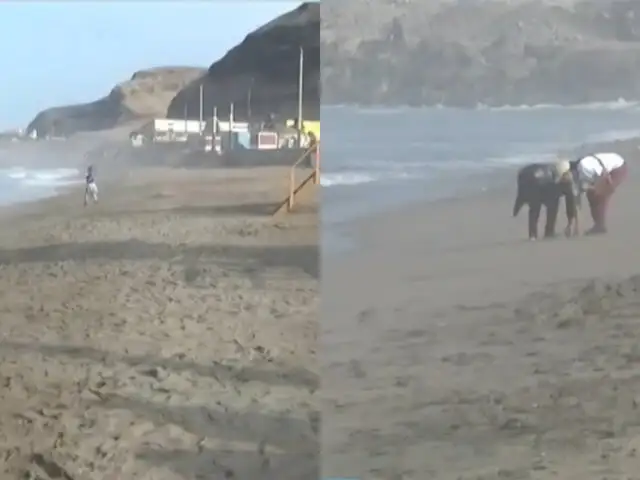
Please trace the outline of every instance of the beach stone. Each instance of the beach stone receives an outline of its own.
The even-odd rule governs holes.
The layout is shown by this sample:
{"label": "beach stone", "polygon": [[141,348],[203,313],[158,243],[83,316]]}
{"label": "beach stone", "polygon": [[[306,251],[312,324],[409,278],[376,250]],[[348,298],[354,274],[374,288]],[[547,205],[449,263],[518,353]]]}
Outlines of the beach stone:
{"label": "beach stone", "polygon": [[201,270],[196,266],[190,265],[191,266],[186,266],[184,270],[184,279],[186,283],[190,283],[194,282],[199,278],[201,274]]}
{"label": "beach stone", "polygon": [[366,371],[364,369],[361,364],[362,363],[357,360],[353,359],[349,361],[349,371],[352,376],[359,379],[365,378],[367,375]]}
{"label": "beach stone", "polygon": [[597,280],[592,281],[579,291],[576,300],[581,306],[585,314],[597,315],[602,314],[610,310],[613,305],[613,301],[617,295],[618,285],[603,281]]}
{"label": "beach stone", "polygon": [[618,284],[616,290],[616,294],[620,297],[627,297],[631,298],[637,296],[640,292],[640,275],[634,275],[623,281]]}
{"label": "beach stone", "polygon": [[152,367],[142,371],[142,374],[150,377],[155,379],[159,381],[162,381],[166,379],[169,375],[167,371],[160,367]]}
{"label": "beach stone", "polygon": [[562,307],[554,316],[556,323],[556,328],[560,329],[564,329],[579,326],[584,324],[584,313],[582,307],[575,302],[570,302]]}

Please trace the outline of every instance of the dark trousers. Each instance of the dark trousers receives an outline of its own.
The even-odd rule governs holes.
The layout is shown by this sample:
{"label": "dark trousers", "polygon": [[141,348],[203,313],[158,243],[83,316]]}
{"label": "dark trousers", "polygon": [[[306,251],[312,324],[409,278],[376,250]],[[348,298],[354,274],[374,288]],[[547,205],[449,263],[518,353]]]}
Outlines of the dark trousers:
{"label": "dark trousers", "polygon": [[529,238],[538,238],[538,224],[541,211],[543,206],[546,207],[546,218],[544,234],[545,237],[551,237],[555,236],[555,228],[558,214],[560,199],[560,195],[545,195],[538,198],[529,200],[529,211],[528,220]]}
{"label": "dark trousers", "polygon": [[629,172],[628,171],[626,163],[610,172],[611,183],[607,186],[604,179],[599,179],[593,189],[587,191],[587,198],[591,214],[594,224],[594,228],[601,230],[606,229],[606,216],[610,199],[618,187],[624,180]]}

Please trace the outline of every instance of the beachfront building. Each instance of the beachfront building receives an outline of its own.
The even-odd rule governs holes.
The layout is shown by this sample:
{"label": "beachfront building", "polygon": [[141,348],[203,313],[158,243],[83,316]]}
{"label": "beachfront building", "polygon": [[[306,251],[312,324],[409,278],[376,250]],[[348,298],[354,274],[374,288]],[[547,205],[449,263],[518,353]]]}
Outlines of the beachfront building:
{"label": "beachfront building", "polygon": [[152,120],[144,125],[140,130],[133,132],[130,138],[134,146],[141,146],[144,142],[141,140],[140,135],[146,141],[150,141],[156,143],[183,143],[188,141],[190,137],[196,136],[200,136],[204,130],[205,123],[197,120],[159,118]]}
{"label": "beachfront building", "polygon": [[272,150],[287,148],[297,148],[299,133],[302,143],[301,148],[307,148],[311,142],[310,134],[319,140],[320,121],[304,121],[300,133],[295,120],[287,120],[284,124],[276,125],[272,128],[266,128],[265,125],[234,121],[232,116],[227,121],[215,116],[202,121],[179,119],[155,119],[148,122],[138,130],[131,132],[129,138],[132,146],[138,148],[151,143],[157,144],[188,143],[196,145],[197,150],[209,152],[214,151],[220,154],[226,151],[241,149]]}

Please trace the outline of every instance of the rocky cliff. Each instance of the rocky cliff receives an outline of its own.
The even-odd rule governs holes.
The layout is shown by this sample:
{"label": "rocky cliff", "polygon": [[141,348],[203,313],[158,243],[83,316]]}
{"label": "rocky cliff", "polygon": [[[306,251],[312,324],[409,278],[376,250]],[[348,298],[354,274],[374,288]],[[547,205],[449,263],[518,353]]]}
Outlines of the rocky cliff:
{"label": "rocky cliff", "polygon": [[640,99],[640,0],[551,1],[546,0],[429,2],[418,0],[377,0],[375,9],[370,0],[330,1],[323,3],[322,46],[323,103],[391,104],[473,106],[481,103],[489,105],[554,103],[561,104]]}
{"label": "rocky cliff", "polygon": [[320,3],[305,3],[251,33],[238,45],[232,49],[222,58],[211,65],[206,74],[193,82],[177,94],[169,106],[167,117],[182,118],[186,113],[189,118],[195,119],[199,118],[200,98],[200,86],[203,85],[204,107],[204,117],[211,117],[214,106],[218,107],[219,116],[227,118],[230,103],[234,102],[235,118],[243,121],[249,116],[259,120],[271,112],[282,118],[292,118],[297,116],[299,59],[300,48],[304,48],[303,118],[319,119],[320,79]]}
{"label": "rocky cliff", "polygon": [[214,106],[218,106],[220,117],[227,117],[230,103],[235,103],[235,119],[243,120],[250,116],[259,119],[272,112],[283,118],[294,118],[297,114],[299,58],[300,47],[304,48],[304,119],[319,119],[320,77],[320,3],[305,3],[252,32],[239,44],[207,69],[187,67],[161,67],[138,72],[129,80],[117,86],[105,97],[90,103],[50,108],[39,113],[29,125],[27,131],[37,130],[39,135],[68,136],[78,132],[109,129],[133,119],[160,117],[184,118],[185,112],[190,119],[199,118],[200,100],[200,85],[204,85],[204,117],[210,117]]}
{"label": "rocky cliff", "polygon": [[105,97],[90,103],[50,108],[39,113],[27,127],[27,132],[37,130],[39,136],[66,136],[83,131],[92,131],[112,128],[121,123],[138,118],[163,117],[170,102],[179,91],[192,80],[201,76],[205,69],[190,67],[158,67],[137,72],[128,80],[118,85]]}

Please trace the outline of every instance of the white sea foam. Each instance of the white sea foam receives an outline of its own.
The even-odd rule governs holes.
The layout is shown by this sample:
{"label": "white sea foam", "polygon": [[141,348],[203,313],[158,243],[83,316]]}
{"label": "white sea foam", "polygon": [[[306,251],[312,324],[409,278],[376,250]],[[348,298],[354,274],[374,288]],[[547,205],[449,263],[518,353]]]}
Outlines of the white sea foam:
{"label": "white sea foam", "polygon": [[482,104],[477,104],[477,109],[495,111],[516,111],[539,110],[557,110],[561,109],[578,110],[636,110],[640,108],[640,102],[634,101],[628,101],[621,98],[615,101],[603,102],[596,102],[571,105],[550,104],[518,105],[509,105],[494,107],[487,106]]}
{"label": "white sea foam", "polygon": [[324,187],[328,187],[342,185],[344,186],[355,185],[373,182],[377,180],[379,176],[360,172],[344,172],[340,173],[322,173],[320,184]]}
{"label": "white sea foam", "polygon": [[0,174],[17,182],[20,186],[39,187],[54,188],[74,184],[82,181],[81,175],[78,169],[69,168],[47,169],[28,169],[21,167],[12,167],[12,168],[0,170]]}
{"label": "white sea foam", "polygon": [[451,107],[442,105],[422,106],[378,106],[374,105],[368,106],[351,105],[347,104],[333,105],[323,105],[322,109],[327,111],[346,109],[353,110],[360,114],[379,115],[385,115],[425,109],[452,110],[471,110],[508,111],[545,110],[573,109],[574,110],[640,110],[640,101],[628,101],[622,98],[620,98],[614,101],[596,102],[570,105],[552,104],[530,104],[495,106],[490,106],[480,103],[477,104],[475,108],[467,108]]}
{"label": "white sea foam", "polygon": [[616,141],[621,140],[626,140],[640,137],[640,129],[631,129],[629,130],[615,130],[592,135],[588,136],[585,143],[600,143]]}

